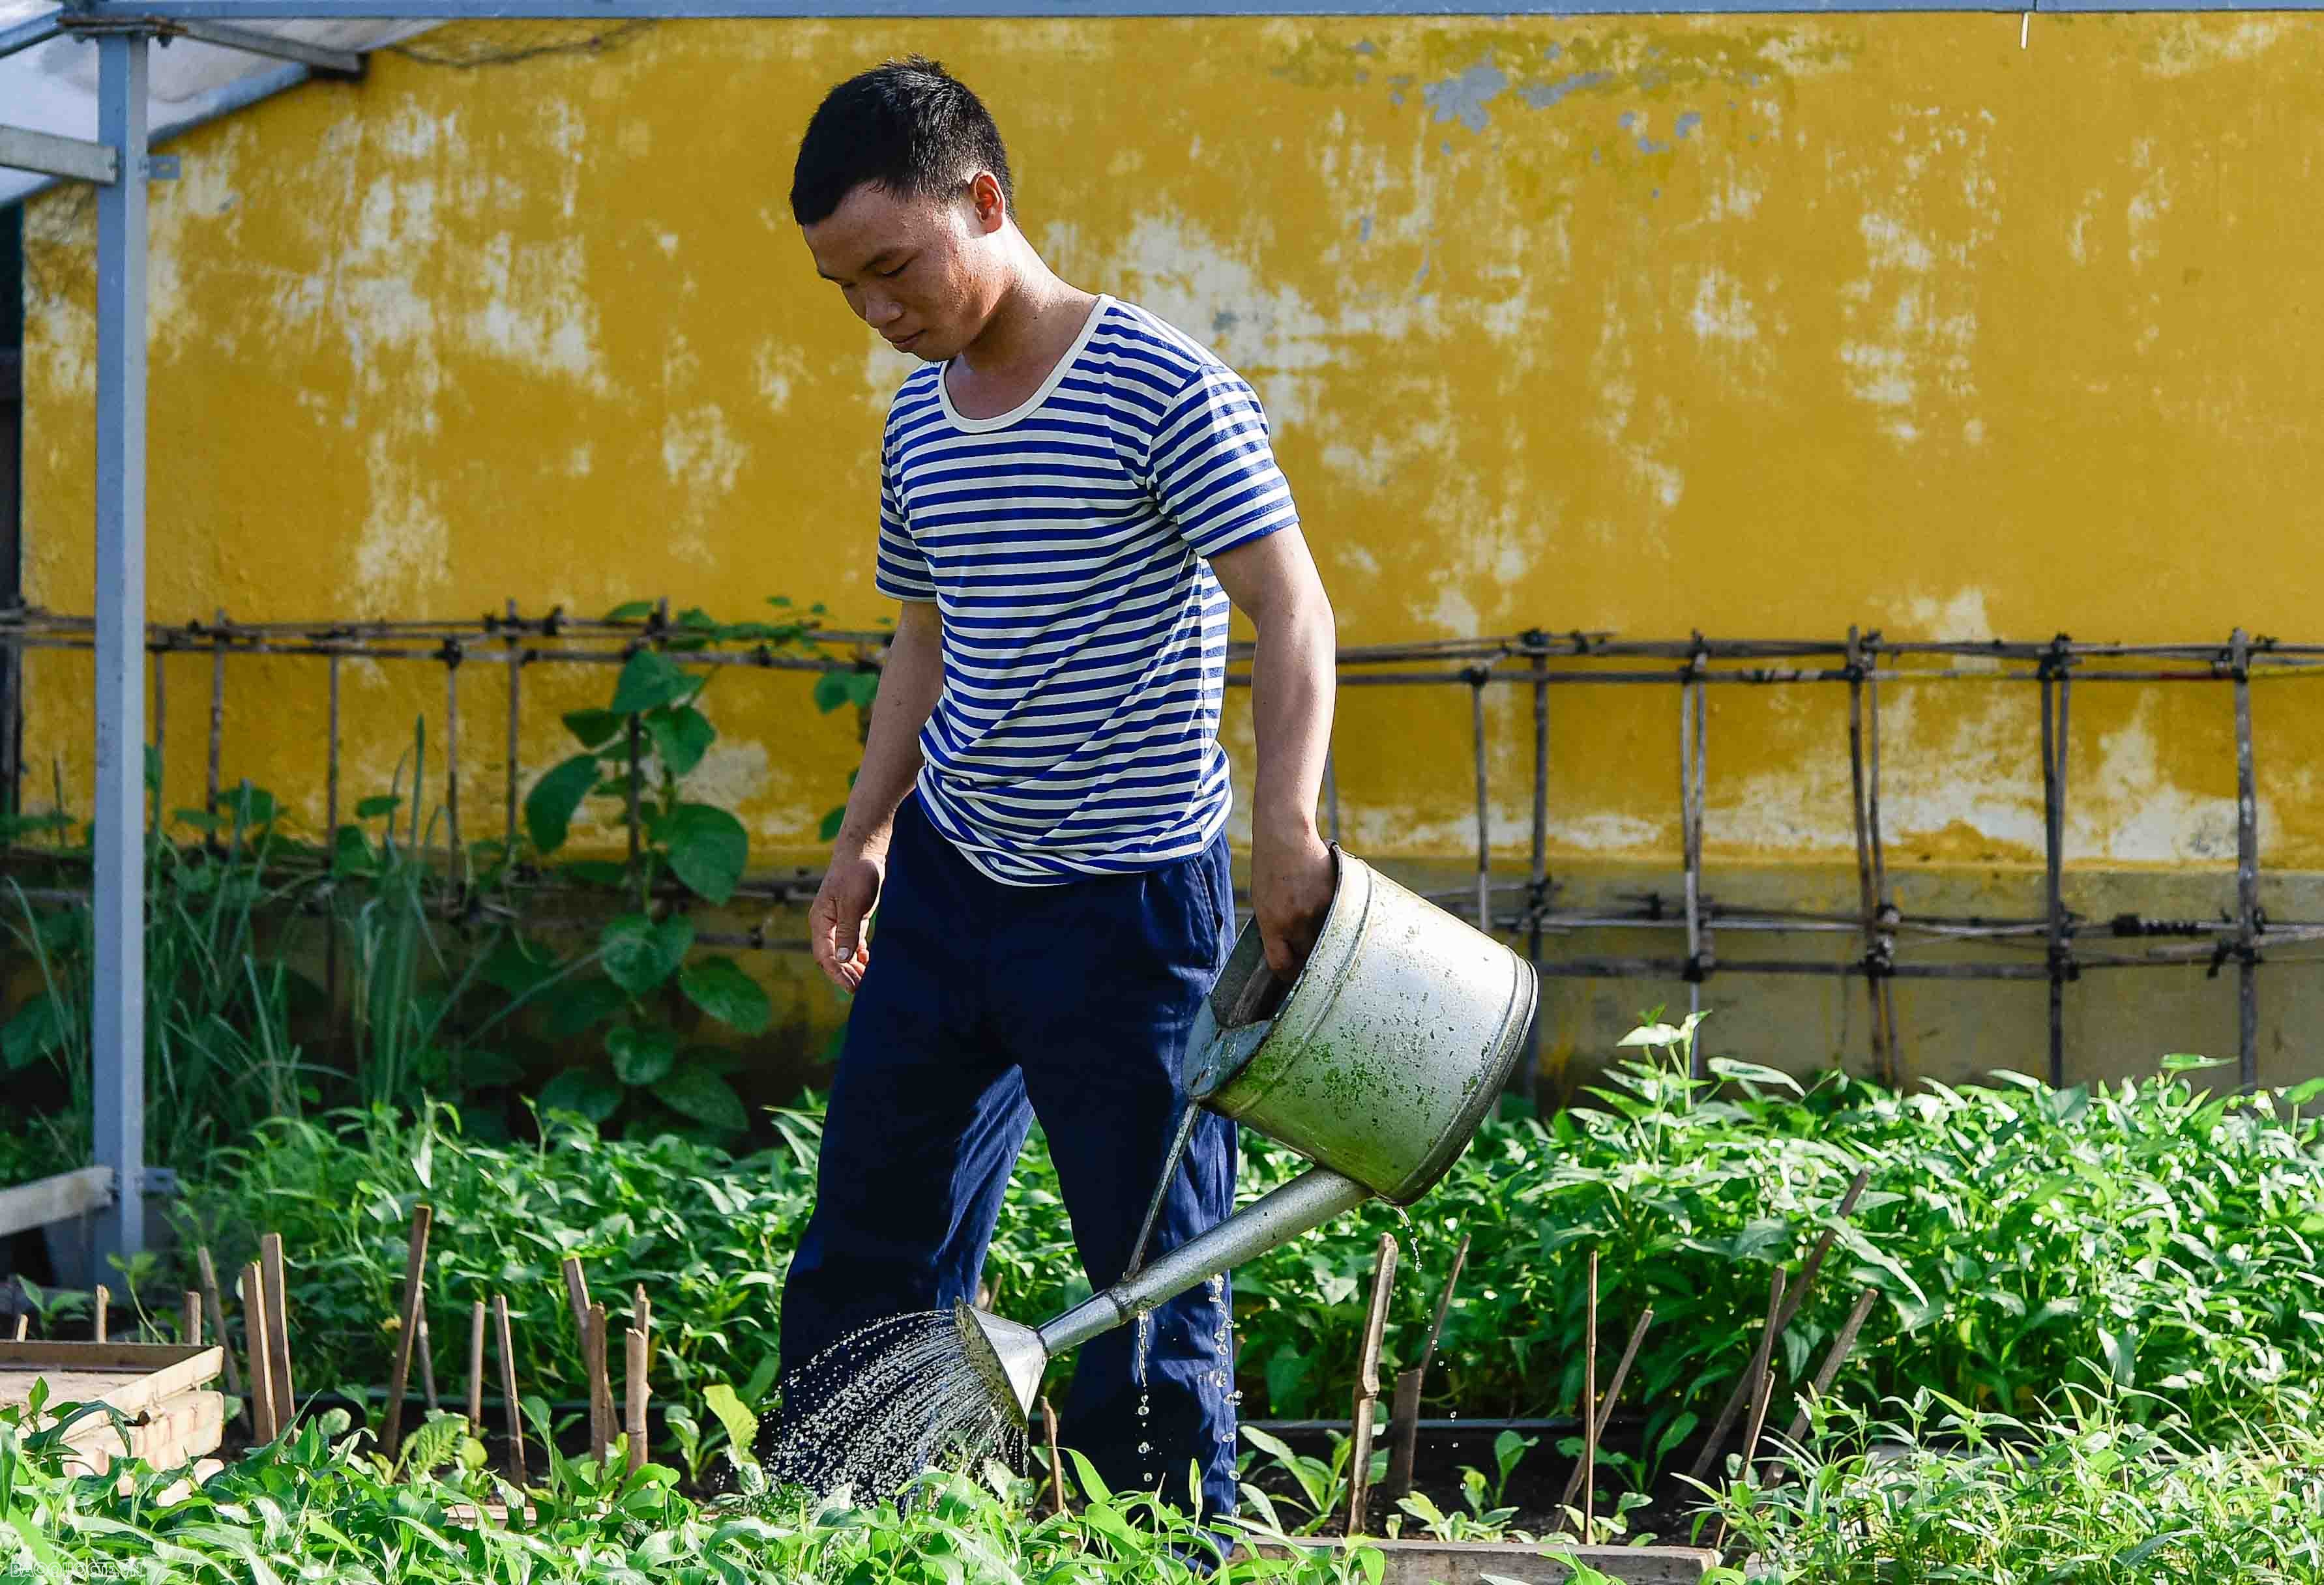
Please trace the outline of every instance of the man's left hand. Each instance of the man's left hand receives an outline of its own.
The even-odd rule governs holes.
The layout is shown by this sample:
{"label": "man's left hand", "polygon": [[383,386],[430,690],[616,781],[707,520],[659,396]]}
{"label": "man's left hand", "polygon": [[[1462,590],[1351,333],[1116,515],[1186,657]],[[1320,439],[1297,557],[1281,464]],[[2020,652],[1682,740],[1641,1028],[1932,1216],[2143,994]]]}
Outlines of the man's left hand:
{"label": "man's left hand", "polygon": [[1335,891],[1334,864],[1329,849],[1309,820],[1268,820],[1263,815],[1253,825],[1252,901],[1270,971],[1286,983],[1296,976],[1312,949]]}

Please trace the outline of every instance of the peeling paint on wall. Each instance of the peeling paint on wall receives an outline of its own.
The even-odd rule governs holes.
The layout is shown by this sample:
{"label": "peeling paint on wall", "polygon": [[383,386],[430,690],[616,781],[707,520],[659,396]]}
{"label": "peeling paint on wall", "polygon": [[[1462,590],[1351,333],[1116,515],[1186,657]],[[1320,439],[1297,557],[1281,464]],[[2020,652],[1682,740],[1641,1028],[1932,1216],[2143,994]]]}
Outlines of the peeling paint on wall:
{"label": "peeling paint on wall", "polygon": [[[2021,51],[2013,16],[1280,19],[669,25],[599,53],[549,54],[476,76],[386,55],[360,87],[313,85],[183,139],[186,179],[154,194],[153,604],[161,616],[468,613],[515,596],[589,611],[651,594],[742,617],[778,593],[868,622],[878,423],[912,361],[886,348],[816,280],[772,178],[737,187],[733,129],[761,164],[790,146],[822,86],[902,47],[929,49],[980,85],[1012,140],[1028,235],[1069,279],[1146,304],[1225,356],[1258,387],[1351,642],[1545,627],[1722,632],[2222,638],[2229,626],[2309,635],[2324,604],[2311,323],[2324,220],[2290,202],[2323,151],[2324,25],[2273,16],[2056,17]],[[1900,865],[2022,866],[2042,843],[2034,691],[1969,682],[1884,692],[1884,806]],[[2233,831],[2219,698],[2077,691],[2069,845],[2078,864],[2216,866]],[[88,195],[54,192],[30,214],[26,582],[42,604],[87,607],[92,352]],[[1818,864],[1852,851],[1836,696],[1738,690],[1713,702],[1711,844],[1731,861]],[[1551,847],[1567,858],[1659,862],[1674,842],[1674,706],[1663,690],[1561,691],[1557,696]],[[1339,769],[1354,839],[1381,853],[1459,852],[1471,841],[1465,696],[1345,699]],[[728,737],[712,768],[763,843],[806,843],[856,753],[853,733],[781,679],[737,679],[713,701]],[[2289,683],[2261,707],[2262,819],[2270,863],[2324,865],[2324,816],[2308,781],[2324,732]],[[387,777],[442,689],[389,674],[364,681],[350,779]],[[1493,700],[1492,829],[1524,845],[1529,719],[1516,696]],[[81,680],[35,681],[34,752],[78,778]],[[233,727],[231,761],[272,786],[300,786],[312,733]],[[553,711],[595,702],[597,680],[547,680],[525,766],[561,755]],[[1167,110],[1120,83],[1171,81]]]}

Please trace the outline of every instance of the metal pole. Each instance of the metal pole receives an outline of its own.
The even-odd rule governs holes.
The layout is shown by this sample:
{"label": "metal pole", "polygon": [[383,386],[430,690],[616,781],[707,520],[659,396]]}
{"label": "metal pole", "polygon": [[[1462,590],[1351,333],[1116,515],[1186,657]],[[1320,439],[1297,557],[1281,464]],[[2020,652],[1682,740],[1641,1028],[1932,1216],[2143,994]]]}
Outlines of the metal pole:
{"label": "metal pole", "polygon": [[2257,1007],[2256,1002],[2257,933],[2259,916],[2256,805],[2249,670],[2249,639],[2243,630],[2236,629],[2230,641],[2236,719],[2237,788],[2238,993],[2238,1061],[2240,1086],[2247,1092],[2256,1087]]}
{"label": "metal pole", "polygon": [[1489,933],[1493,926],[1491,912],[1489,820],[1484,700],[1485,673],[1480,669],[1471,674],[1472,728],[1476,801],[1477,863],[1475,878],[1477,927]]}
{"label": "metal pole", "polygon": [[[1708,696],[1699,675],[1704,657],[1699,649],[1690,659],[1680,690],[1680,717],[1683,886],[1688,951],[1686,969],[1690,1014],[1701,1012],[1702,981],[1707,971],[1706,935],[1701,911],[1701,845],[1702,814],[1704,724]],[[1699,1043],[1693,1048],[1692,1076],[1702,1077],[1707,1071],[1705,1056]]]}
{"label": "metal pole", "polygon": [[115,1197],[97,1218],[94,1245],[97,1270],[104,1271],[107,1254],[127,1259],[144,1249],[143,834],[147,255],[147,38],[124,32],[98,37],[99,136],[118,153],[118,180],[97,189],[96,485],[96,803],[94,821],[93,1131],[96,1161],[113,1170]]}
{"label": "metal pole", "polygon": [[[1531,867],[1528,907],[1527,956],[1537,970],[1541,959],[1544,935],[1542,915],[1548,904],[1546,851],[1549,758],[1547,659],[1545,651],[1536,651],[1532,665],[1537,678],[1533,690],[1534,751]],[[1527,1056],[1521,1091],[1527,1102],[1537,1105],[1541,1052],[1541,1005],[1537,997],[1527,1036]]]}
{"label": "metal pole", "polygon": [[[1894,965],[1895,912],[1886,890],[1883,832],[1880,810],[1880,726],[1877,656],[1881,634],[1876,629],[1865,639],[1865,652],[1870,662],[1867,680],[1867,745],[1868,765],[1867,822],[1870,844],[1873,887],[1881,928],[1878,942],[1879,957],[1884,965]],[[1887,1083],[1900,1090],[1907,1081],[1895,1009],[1893,972],[1883,972],[1877,980],[1882,1023],[1887,1036],[1890,1069]]]}
{"label": "metal pole", "polygon": [[2065,741],[2063,652],[2055,650],[2043,659],[2040,681],[2045,857],[2045,911],[2048,923],[2048,1005],[2047,1013],[2049,1082],[2055,1088],[2065,1083],[2062,1020],[2062,988],[2070,972],[2070,953],[2062,894],[2064,777],[2067,760]]}
{"label": "metal pole", "polygon": [[504,859],[512,863],[515,855],[518,824],[521,705],[523,654],[521,631],[514,627],[518,615],[517,603],[512,597],[507,601],[507,614],[512,626],[507,680],[506,733],[507,736],[504,826]]}
{"label": "metal pole", "polygon": [[1864,731],[1865,708],[1861,640],[1858,630],[1852,625],[1849,631],[1849,707],[1848,732],[1851,779],[1852,813],[1858,876],[1874,1074],[1882,1083],[1892,1083],[1888,1033],[1884,1024],[1880,979],[1877,972],[1879,952],[1877,906],[1872,876]]}

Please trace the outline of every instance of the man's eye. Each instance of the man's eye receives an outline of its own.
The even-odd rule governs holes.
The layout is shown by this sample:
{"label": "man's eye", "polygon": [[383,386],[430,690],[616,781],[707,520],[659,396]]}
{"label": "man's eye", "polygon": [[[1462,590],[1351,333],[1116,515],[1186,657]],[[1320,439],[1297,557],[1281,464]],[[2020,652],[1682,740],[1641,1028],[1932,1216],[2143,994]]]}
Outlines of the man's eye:
{"label": "man's eye", "polygon": [[899,274],[908,266],[909,261],[896,266],[891,269],[878,272],[884,278],[891,278]]}

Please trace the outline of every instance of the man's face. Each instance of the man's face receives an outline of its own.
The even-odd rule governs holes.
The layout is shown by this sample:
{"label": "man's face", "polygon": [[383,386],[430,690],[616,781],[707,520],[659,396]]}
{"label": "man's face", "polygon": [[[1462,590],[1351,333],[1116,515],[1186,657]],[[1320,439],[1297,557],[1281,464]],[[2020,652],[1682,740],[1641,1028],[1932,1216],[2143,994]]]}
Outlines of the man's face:
{"label": "man's face", "polygon": [[999,298],[997,236],[1002,218],[999,187],[990,175],[982,175],[943,199],[901,198],[868,183],[854,188],[831,216],[802,230],[820,275],[839,284],[850,309],[895,346],[930,362],[950,358],[980,332]]}

